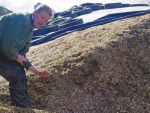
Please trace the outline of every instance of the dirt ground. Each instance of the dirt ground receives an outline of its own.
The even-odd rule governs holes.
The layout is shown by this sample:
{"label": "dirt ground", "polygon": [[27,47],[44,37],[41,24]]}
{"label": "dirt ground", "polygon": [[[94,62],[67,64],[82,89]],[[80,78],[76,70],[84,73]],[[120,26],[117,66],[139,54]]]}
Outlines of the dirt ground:
{"label": "dirt ground", "polygon": [[40,78],[30,71],[26,71],[28,80],[29,94],[31,103],[33,110],[17,108],[10,106],[10,100],[8,88],[8,83],[4,80],[0,80],[0,111],[13,113],[14,112],[23,113],[27,112],[34,113],[64,113],[109,113],[146,113],[150,112],[150,42],[150,14],[134,17],[120,20],[106,24],[92,27],[84,30],[74,32],[64,36],[58,38],[52,41],[36,46],[32,46],[27,56],[34,66],[40,69],[47,69],[50,74],[48,78],[44,79]]}

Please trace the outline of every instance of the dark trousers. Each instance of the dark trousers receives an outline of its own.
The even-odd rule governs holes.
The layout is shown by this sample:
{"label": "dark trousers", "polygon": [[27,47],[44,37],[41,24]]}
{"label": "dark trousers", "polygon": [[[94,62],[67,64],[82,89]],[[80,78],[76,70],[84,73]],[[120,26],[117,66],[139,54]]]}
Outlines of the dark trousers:
{"label": "dark trousers", "polygon": [[11,100],[13,106],[26,107],[31,108],[30,101],[29,103],[27,88],[27,80],[24,68],[21,65],[21,64],[15,61],[11,61],[8,59],[6,57],[2,52],[0,49],[0,75],[4,77],[9,83],[9,88]]}

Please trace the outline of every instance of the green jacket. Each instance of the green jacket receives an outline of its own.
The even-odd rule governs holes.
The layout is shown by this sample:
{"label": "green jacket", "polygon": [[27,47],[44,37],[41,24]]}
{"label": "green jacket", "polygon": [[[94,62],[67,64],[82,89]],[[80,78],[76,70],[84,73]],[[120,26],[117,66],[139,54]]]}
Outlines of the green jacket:
{"label": "green jacket", "polygon": [[[0,17],[0,48],[4,54],[9,60],[14,61],[18,58],[18,54],[20,54],[26,57],[26,53],[28,52],[31,45],[31,39],[33,34],[33,30],[30,21],[30,14],[28,13],[24,14],[16,13],[13,13],[3,16]],[[27,69],[31,66],[31,61],[30,63],[28,59],[27,62],[23,62],[23,67]]]}

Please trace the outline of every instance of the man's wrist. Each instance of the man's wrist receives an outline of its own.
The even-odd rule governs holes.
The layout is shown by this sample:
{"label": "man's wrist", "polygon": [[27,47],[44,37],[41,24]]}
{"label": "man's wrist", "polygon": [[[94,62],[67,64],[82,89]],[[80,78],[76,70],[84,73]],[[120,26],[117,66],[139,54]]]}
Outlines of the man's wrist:
{"label": "man's wrist", "polygon": [[38,73],[38,71],[34,66],[29,66],[31,67],[27,68],[35,73]]}

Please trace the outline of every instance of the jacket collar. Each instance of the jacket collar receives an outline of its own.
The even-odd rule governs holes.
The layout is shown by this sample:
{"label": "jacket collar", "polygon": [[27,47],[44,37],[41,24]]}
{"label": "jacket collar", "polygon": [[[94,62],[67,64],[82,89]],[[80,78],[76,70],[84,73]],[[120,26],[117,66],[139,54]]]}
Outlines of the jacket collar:
{"label": "jacket collar", "polygon": [[35,25],[34,18],[33,14],[30,14],[30,22],[33,29]]}

